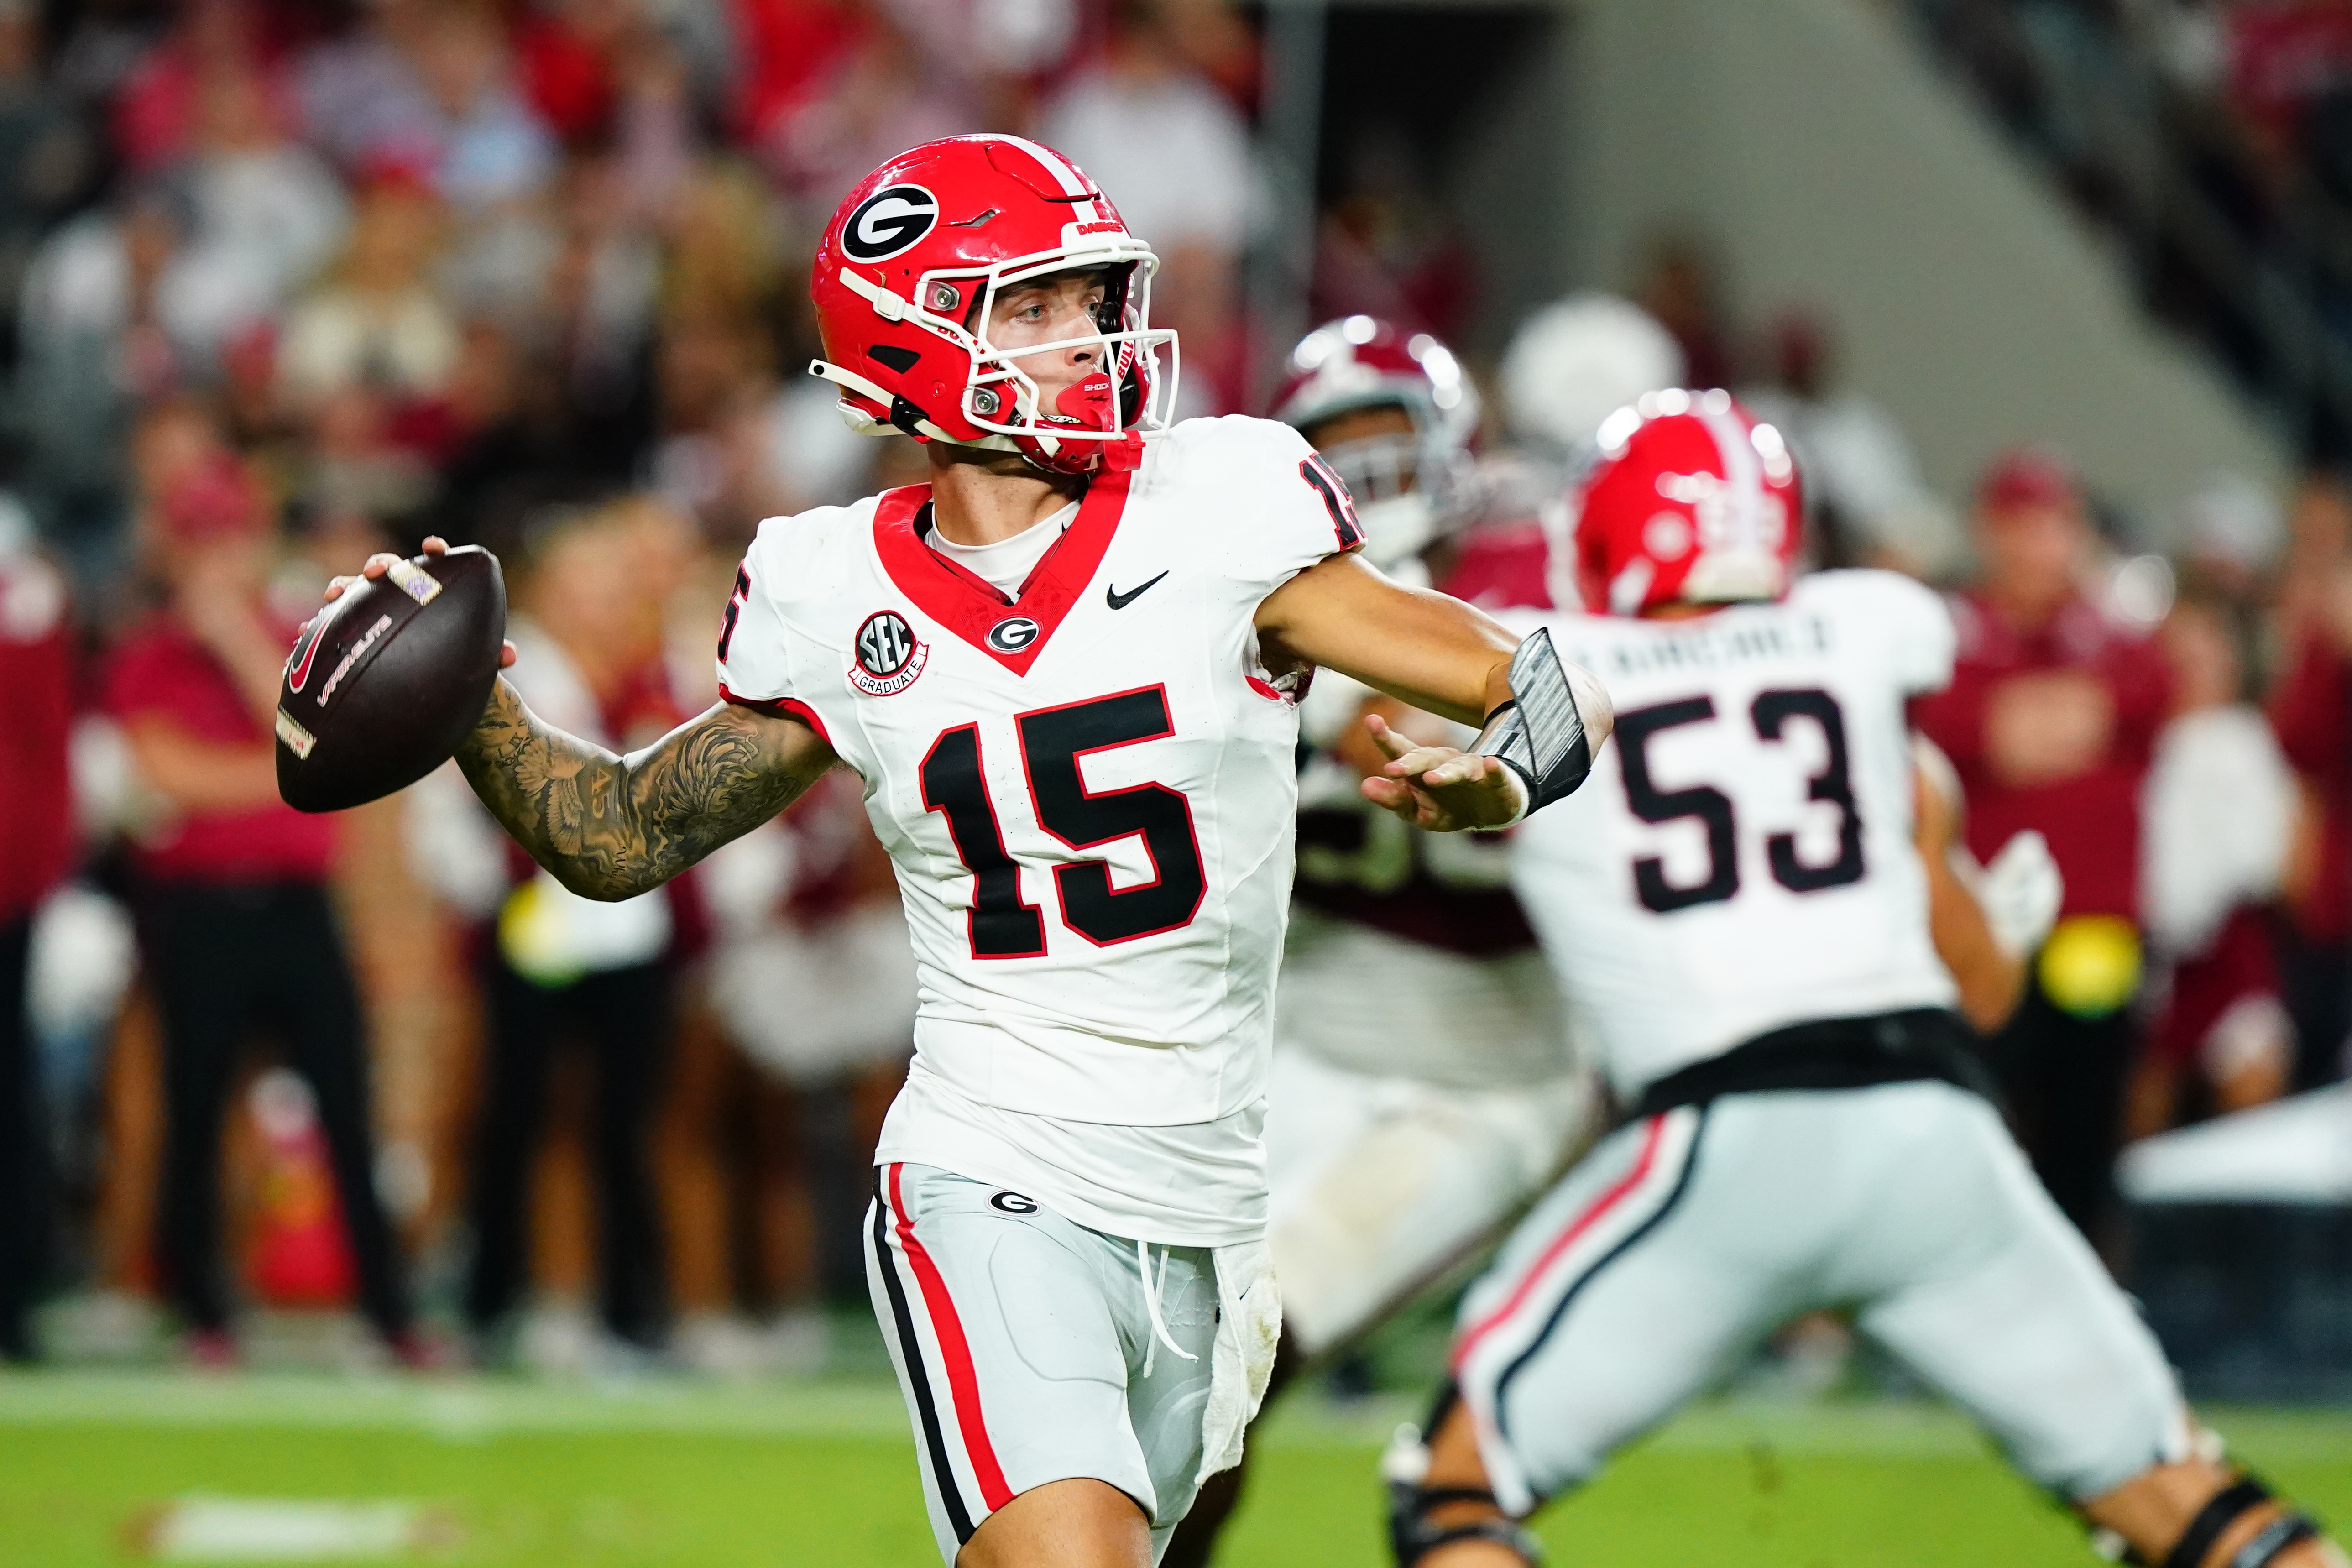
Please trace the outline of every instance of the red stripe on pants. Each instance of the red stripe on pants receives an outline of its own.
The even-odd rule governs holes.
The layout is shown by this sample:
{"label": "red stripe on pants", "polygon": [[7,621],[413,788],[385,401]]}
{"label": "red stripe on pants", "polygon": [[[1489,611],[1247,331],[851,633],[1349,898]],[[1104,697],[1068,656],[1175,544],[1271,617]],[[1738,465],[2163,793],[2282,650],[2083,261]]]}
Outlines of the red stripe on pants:
{"label": "red stripe on pants", "polygon": [[1006,1507],[1013,1499],[986,1431],[980,1405],[974,1364],[952,1300],[933,1259],[915,1236],[901,1196],[901,1163],[888,1166],[889,1198],[900,1247],[915,1273],[943,1361],[957,1426],[986,1506],[992,1511]]}
{"label": "red stripe on pants", "polygon": [[1667,1119],[1664,1113],[1650,1119],[1642,1147],[1630,1172],[1580,1213],[1546,1248],[1501,1306],[1463,1335],[1453,1358],[1453,1368],[1458,1375],[1482,1339],[1522,1309],[1528,1297],[1560,1256],[1642,1184],[1653,1167]]}

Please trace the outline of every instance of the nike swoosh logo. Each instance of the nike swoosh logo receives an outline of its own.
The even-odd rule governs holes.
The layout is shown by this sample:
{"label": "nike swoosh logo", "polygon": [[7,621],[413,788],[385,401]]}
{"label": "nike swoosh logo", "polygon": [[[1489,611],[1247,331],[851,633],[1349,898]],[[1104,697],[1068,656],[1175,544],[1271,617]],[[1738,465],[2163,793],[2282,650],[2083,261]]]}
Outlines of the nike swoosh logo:
{"label": "nike swoosh logo", "polygon": [[1116,611],[1125,607],[1169,574],[1167,570],[1126,594],[1121,594],[1113,586],[1107,584],[1107,601],[1110,608]]}

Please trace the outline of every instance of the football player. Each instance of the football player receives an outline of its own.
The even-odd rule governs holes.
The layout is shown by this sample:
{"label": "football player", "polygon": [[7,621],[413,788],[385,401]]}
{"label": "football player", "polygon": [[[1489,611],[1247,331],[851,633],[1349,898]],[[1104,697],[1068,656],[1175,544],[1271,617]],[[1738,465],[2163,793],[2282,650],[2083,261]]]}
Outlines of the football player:
{"label": "football player", "polygon": [[903,1385],[940,1554],[961,1568],[1142,1568],[1162,1546],[1204,1476],[1233,1465],[1270,1368],[1280,1318],[1266,1258],[1262,1089],[1293,862],[1298,681],[1326,665],[1432,713],[1486,728],[1469,753],[1374,731],[1390,761],[1361,786],[1376,803],[1434,830],[1506,825],[1572,790],[1607,731],[1608,703],[1595,682],[1459,601],[1396,584],[1360,559],[1364,534],[1343,483],[1287,426],[1239,416],[1168,426],[1176,344],[1148,321],[1153,253],[1084,174],[1053,151],[1009,135],[931,142],[887,163],[845,197],[818,247],[811,286],[830,379],[854,425],[923,442],[929,482],[764,523],[740,567],[718,641],[722,701],[646,750],[619,758],[541,723],[501,684],[457,761],[493,813],[540,862],[578,892],[614,900],[642,892],[771,816],[836,763],[852,768],[898,879],[920,973],[916,1061],[880,1138],[868,1262],[873,1300]]}
{"label": "football player", "polygon": [[1407,1568],[1532,1563],[1537,1550],[1517,1521],[1599,1468],[1795,1314],[1852,1305],[1859,1328],[1972,1412],[2024,1473],[2075,1507],[2112,1554],[2169,1568],[2309,1568],[2345,1561],[2309,1522],[2228,1464],[2187,1409],[2153,1336],[2036,1181],[1989,1099],[1931,935],[1927,867],[1913,842],[1916,785],[1905,704],[1949,679],[1954,635],[1941,601],[1910,579],[1868,570],[1790,577],[1800,519],[1798,475],[1781,437],[1718,392],[1665,391],[1612,418],[1575,500],[1575,536],[1557,560],[1558,598],[1589,611],[1549,617],[1559,646],[1605,679],[1618,705],[1616,748],[1591,787],[1519,832],[1514,883],[1630,1117],[1534,1208],[1466,1299],[1429,1441],[1402,1441],[1390,1456],[1392,1545]]}
{"label": "football player", "polygon": [[[1469,733],[1335,670],[1319,672],[1301,704],[1302,733],[1318,747],[1300,778],[1297,884],[1281,973],[1265,1132],[1271,1194],[1268,1240],[1284,1301],[1283,1345],[1270,1394],[1297,1369],[1349,1345],[1485,1245],[1563,1168],[1595,1127],[1600,1100],[1592,1076],[1573,1059],[1556,990],[1510,886],[1507,836],[1422,834],[1365,798],[1360,784],[1387,763],[1366,721],[1431,743],[1468,745]],[[1298,430],[1349,487],[1369,535],[1364,556],[1398,581],[1424,586],[1474,505],[1471,439],[1480,418],[1476,391],[1438,340],[1360,314],[1320,326],[1297,343],[1274,415]],[[1241,1487],[1240,1467],[1211,1481],[1169,1551],[1169,1568],[1202,1565]]]}

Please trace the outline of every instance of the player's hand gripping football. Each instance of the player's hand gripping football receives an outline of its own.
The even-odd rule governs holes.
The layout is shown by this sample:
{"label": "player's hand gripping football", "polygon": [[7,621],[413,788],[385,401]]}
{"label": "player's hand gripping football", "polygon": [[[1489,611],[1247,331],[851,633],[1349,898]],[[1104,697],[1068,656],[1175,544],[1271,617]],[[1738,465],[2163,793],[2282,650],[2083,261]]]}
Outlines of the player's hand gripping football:
{"label": "player's hand gripping football", "polygon": [[1523,782],[1507,765],[1494,757],[1473,754],[1450,746],[1415,744],[1374,712],[1363,721],[1374,742],[1390,759],[1381,774],[1364,777],[1360,787],[1367,798],[1425,830],[1442,832],[1507,826],[1524,813],[1527,797]]}
{"label": "player's hand gripping football", "polygon": [[[323,595],[328,603],[336,600],[349,588],[362,580],[382,578],[389,568],[404,558],[394,552],[379,552],[370,556],[357,574],[339,575],[331,579]],[[423,541],[423,552],[427,555],[446,554],[449,549],[447,542],[439,536],[429,536]],[[517,650],[509,639],[503,643],[500,657],[500,668],[509,668],[517,661]]]}

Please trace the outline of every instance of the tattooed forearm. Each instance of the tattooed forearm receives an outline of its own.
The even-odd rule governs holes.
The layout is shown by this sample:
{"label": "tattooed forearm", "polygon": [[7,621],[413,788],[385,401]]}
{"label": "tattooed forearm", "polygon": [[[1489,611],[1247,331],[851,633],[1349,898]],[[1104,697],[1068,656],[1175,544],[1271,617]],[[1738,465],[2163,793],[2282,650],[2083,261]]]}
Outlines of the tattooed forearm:
{"label": "tattooed forearm", "polygon": [[530,713],[510,686],[501,679],[479,723],[457,752],[457,762],[477,793],[512,837],[565,886],[590,898],[618,900],[656,887],[723,844],[761,825],[790,804],[836,759],[813,731],[795,721],[723,702],[642,751],[622,757],[546,725]]}

